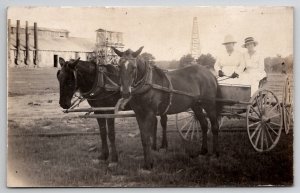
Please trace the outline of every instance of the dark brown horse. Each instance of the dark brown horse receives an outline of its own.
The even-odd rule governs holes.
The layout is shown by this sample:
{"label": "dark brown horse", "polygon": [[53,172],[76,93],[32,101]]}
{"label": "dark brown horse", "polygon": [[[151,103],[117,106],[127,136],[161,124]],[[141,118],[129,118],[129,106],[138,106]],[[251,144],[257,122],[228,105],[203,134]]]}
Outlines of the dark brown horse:
{"label": "dark brown horse", "polygon": [[207,127],[208,123],[203,110],[207,113],[207,116],[212,124],[213,142],[213,153],[218,156],[218,123],[217,119],[220,109],[215,100],[220,93],[217,81],[213,74],[207,69],[199,65],[190,66],[177,70],[165,73],[161,70],[138,57],[144,47],[134,52],[130,50],[123,52],[113,48],[116,54],[121,57],[119,61],[121,82],[121,90],[123,98],[130,98],[129,102],[136,115],[136,118],[139,126],[144,154],[144,169],[150,169],[153,165],[153,160],[151,155],[150,142],[151,131],[155,125],[155,119],[156,115],[173,114],[183,112],[191,108],[194,112],[201,125],[203,138],[201,152],[202,155],[208,153],[207,142]]}
{"label": "dark brown horse", "polygon": [[[86,61],[76,60],[65,61],[63,58],[59,58],[59,62],[62,68],[57,72],[57,77],[59,82],[60,88],[60,98],[59,103],[62,108],[67,109],[71,107],[71,101],[74,94],[78,89],[82,93],[89,93],[92,89],[98,72],[96,71],[97,66],[95,63]],[[106,124],[106,120],[98,118],[97,121],[100,129],[100,133],[102,145],[102,150],[99,159],[103,160],[107,160],[110,154],[110,162],[118,162],[118,155],[116,149],[115,140],[115,136],[114,119],[107,119],[107,126]],[[91,107],[114,107],[119,99],[121,98],[120,90],[114,91],[108,91],[103,87],[98,94],[92,97],[88,97],[87,101]],[[106,76],[110,78],[114,83],[119,83],[120,79],[119,74],[119,69],[111,65],[103,65],[101,67]],[[161,116],[161,124],[163,128],[163,133],[162,148],[167,148],[166,127],[167,120],[167,116]],[[151,138],[153,138],[152,149],[156,149],[156,127]],[[106,113],[115,113],[108,111],[106,112],[95,112],[95,114]],[[109,139],[110,143],[110,152],[108,147],[107,138]],[[103,83],[104,85],[106,81],[104,77]]]}

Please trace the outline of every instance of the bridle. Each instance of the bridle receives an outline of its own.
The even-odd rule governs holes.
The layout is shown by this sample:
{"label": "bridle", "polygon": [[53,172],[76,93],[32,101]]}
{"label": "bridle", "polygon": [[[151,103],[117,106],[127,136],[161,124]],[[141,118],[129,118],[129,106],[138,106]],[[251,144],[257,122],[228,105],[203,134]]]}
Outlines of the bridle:
{"label": "bridle", "polygon": [[[152,70],[150,66],[151,65],[146,65],[146,71],[143,77],[139,79],[138,78],[138,69],[136,69],[134,74],[133,77],[134,77],[132,85],[129,86],[132,86],[132,94],[142,93],[145,89],[142,88],[147,84],[151,84],[150,83],[152,76],[150,76]],[[130,60],[135,62],[136,63],[137,58],[129,58],[125,60]]]}

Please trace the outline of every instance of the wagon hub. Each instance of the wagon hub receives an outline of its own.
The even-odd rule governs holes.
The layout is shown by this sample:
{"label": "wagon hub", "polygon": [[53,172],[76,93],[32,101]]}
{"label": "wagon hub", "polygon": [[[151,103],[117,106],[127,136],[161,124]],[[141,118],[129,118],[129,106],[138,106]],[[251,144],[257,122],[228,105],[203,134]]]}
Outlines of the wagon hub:
{"label": "wagon hub", "polygon": [[268,116],[262,115],[261,120],[263,123],[267,123],[270,122],[270,118]]}

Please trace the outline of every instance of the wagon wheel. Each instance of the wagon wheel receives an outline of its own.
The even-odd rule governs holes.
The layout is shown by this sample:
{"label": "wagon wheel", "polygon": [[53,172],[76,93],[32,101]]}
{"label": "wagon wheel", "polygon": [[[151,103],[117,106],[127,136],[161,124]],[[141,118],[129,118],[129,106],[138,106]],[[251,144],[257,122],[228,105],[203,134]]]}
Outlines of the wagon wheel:
{"label": "wagon wheel", "polygon": [[256,151],[261,152],[269,151],[275,147],[278,142],[280,138],[283,123],[282,108],[280,102],[273,92],[264,89],[260,89],[253,95],[250,101],[251,104],[247,106],[247,112],[246,116],[247,122],[247,130],[250,141],[253,147]]}
{"label": "wagon wheel", "polygon": [[[191,110],[177,114],[176,115],[176,126],[182,138],[186,141],[199,142],[202,138],[202,132],[200,123],[196,117],[195,116],[193,111]],[[219,128],[220,130],[223,121],[223,117],[219,117],[218,121],[219,123]],[[208,127],[208,132],[211,128],[211,124],[209,119],[207,117]]]}
{"label": "wagon wheel", "polygon": [[283,92],[282,106],[283,110],[284,122],[285,133],[288,134],[291,127],[292,127],[293,123],[293,112],[292,103],[293,105],[292,98],[292,94],[291,83],[288,77],[286,80],[286,81]]}
{"label": "wagon wheel", "polygon": [[182,138],[186,141],[198,142],[200,141],[202,136],[201,131],[202,133],[200,123],[198,120],[195,116],[193,111],[191,110],[177,114],[176,115],[176,126]]}

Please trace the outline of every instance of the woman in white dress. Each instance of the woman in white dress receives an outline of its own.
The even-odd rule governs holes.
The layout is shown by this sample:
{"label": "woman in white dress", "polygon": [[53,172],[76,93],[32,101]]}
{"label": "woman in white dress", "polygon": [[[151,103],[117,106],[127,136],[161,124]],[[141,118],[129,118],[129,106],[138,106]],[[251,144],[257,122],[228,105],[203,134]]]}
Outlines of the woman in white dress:
{"label": "woman in white dress", "polygon": [[260,80],[262,80],[265,76],[266,78],[266,74],[264,66],[264,59],[255,49],[255,48],[258,44],[259,43],[253,39],[255,38],[251,37],[247,37],[246,39],[245,37],[245,42],[242,46],[242,47],[247,49],[247,52],[244,53],[244,60],[245,68],[243,72],[240,77],[241,78],[243,83],[246,84],[251,85],[251,95],[253,95],[258,89]]}

